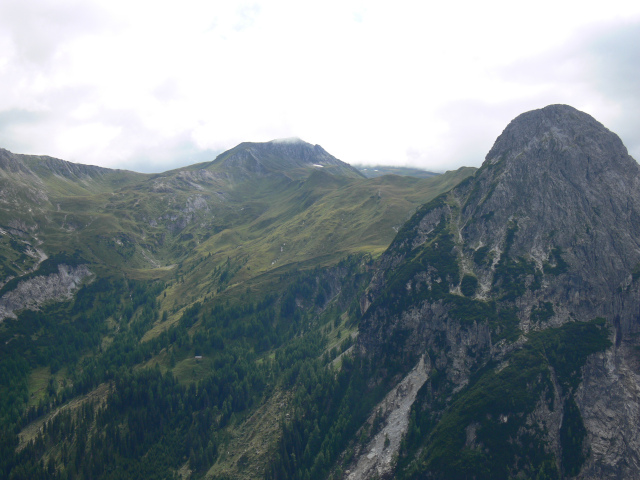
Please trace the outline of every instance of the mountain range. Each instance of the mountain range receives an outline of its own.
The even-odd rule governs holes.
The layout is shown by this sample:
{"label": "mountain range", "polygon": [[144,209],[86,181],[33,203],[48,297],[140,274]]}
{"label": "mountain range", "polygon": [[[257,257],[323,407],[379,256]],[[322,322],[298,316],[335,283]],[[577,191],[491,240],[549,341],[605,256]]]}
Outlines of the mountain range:
{"label": "mountain range", "polygon": [[638,315],[640,299],[640,168],[617,136],[587,114],[565,105],[553,105],[515,117],[495,142],[480,169],[466,168],[426,178],[392,175],[369,177],[317,146],[295,139],[240,144],[211,161],[153,175],[76,164],[49,157],[20,155],[0,149],[0,434],[0,470],[2,478],[231,478],[302,479],[429,478],[433,479],[568,478],[634,478],[640,476]]}

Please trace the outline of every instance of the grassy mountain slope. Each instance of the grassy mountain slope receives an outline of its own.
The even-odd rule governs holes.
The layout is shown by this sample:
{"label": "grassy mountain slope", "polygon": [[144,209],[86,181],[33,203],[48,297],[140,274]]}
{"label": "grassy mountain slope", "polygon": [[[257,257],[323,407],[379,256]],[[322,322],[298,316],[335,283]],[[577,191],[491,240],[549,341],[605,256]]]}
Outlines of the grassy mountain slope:
{"label": "grassy mountain slope", "polygon": [[[0,322],[1,363],[0,388],[0,472],[7,478],[215,477],[250,478],[261,476],[274,453],[290,400],[301,384],[319,375],[332,382],[325,365],[351,346],[357,312],[356,298],[370,276],[371,258],[380,254],[415,208],[473,173],[471,168],[424,180],[393,176],[367,179],[317,146],[298,142],[243,144],[210,162],[151,176],[75,165],[46,157],[25,157],[4,152],[4,170],[1,249],[7,282],[0,303],[17,287],[34,294],[32,307]],[[53,289],[77,267],[91,271],[68,283],[68,290],[36,299],[36,293]],[[225,455],[225,450],[250,440],[256,451]],[[262,411],[279,417],[253,428]]]}

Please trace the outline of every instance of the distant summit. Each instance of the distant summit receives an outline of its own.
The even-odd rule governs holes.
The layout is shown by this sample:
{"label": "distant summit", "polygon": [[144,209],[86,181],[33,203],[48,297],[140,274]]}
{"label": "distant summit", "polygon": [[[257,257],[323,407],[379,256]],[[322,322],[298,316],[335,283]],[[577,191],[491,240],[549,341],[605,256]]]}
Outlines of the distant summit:
{"label": "distant summit", "polygon": [[244,142],[218,156],[207,168],[226,172],[237,180],[259,176],[283,175],[292,179],[305,178],[311,173],[308,171],[321,167],[331,174],[353,178],[363,178],[362,174],[355,168],[331,155],[319,145],[313,145],[298,138],[288,138],[259,143]]}
{"label": "distant summit", "polygon": [[294,144],[298,143],[301,144],[308,143],[297,137],[289,137],[287,138],[275,139],[268,142],[266,143],[277,143]]}

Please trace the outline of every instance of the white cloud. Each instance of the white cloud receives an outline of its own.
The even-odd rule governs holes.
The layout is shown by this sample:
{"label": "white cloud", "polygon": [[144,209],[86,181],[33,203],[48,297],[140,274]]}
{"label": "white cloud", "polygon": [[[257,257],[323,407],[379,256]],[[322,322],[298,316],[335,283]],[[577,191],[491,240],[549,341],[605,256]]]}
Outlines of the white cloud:
{"label": "white cloud", "polygon": [[352,163],[412,164],[440,170],[467,164],[479,165],[498,133],[520,112],[552,103],[567,103],[586,110],[615,131],[618,125],[634,125],[619,132],[627,143],[638,145],[638,115],[623,107],[638,104],[635,77],[639,42],[640,6],[617,0],[605,4],[543,1],[527,5],[503,1],[441,3],[409,1],[396,2],[330,1],[309,5],[305,2],[281,1],[260,2],[187,0],[183,2],[103,0],[84,1],[5,0],[0,9],[0,83],[0,146],[25,153],[44,153],[79,162],[156,171],[199,160],[243,141],[261,141],[296,136],[321,145],[337,157]]}

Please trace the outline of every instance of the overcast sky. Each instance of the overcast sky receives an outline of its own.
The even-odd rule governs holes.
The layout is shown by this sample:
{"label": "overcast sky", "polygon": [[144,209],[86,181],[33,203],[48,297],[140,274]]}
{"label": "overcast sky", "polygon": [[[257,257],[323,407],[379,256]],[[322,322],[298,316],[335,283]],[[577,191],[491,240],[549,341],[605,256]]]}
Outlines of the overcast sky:
{"label": "overcast sky", "polygon": [[296,137],[321,146],[336,157],[353,164],[411,165],[439,172],[464,165],[479,166],[499,133],[520,113],[555,103],[567,103],[588,113],[619,135],[635,159],[640,159],[640,1],[539,0],[535,2],[493,1],[307,1],[155,0],[1,0],[0,13],[0,146],[16,153],[45,154],[80,163],[155,172],[207,160],[241,142]]}

